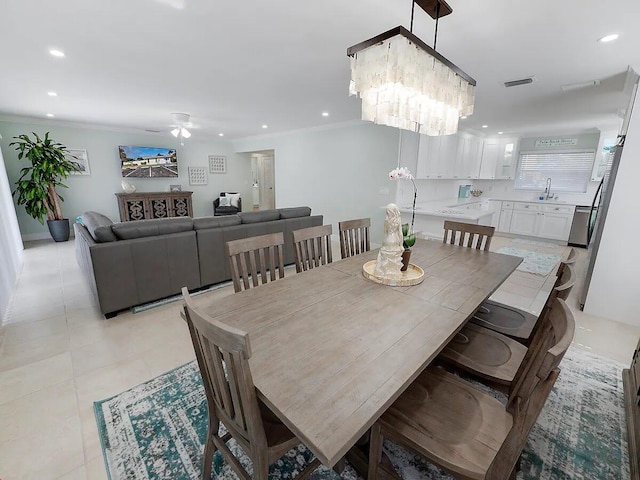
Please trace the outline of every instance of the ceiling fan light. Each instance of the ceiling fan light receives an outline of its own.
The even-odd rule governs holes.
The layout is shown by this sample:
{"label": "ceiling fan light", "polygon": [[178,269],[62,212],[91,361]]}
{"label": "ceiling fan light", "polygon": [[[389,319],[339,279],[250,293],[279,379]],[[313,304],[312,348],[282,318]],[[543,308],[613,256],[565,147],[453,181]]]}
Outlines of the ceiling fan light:
{"label": "ceiling fan light", "polygon": [[178,128],[173,129],[170,133],[173,135],[173,136],[177,138],[180,132],[180,129]]}
{"label": "ceiling fan light", "polygon": [[181,128],[181,133],[182,137],[186,138],[190,138],[191,134],[185,127]]}

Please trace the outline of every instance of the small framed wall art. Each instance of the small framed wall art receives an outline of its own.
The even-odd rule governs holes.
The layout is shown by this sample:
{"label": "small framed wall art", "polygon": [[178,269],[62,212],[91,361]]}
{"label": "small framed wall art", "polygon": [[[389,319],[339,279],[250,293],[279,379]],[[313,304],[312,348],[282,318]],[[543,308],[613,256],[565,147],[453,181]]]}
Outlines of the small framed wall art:
{"label": "small framed wall art", "polygon": [[216,173],[222,173],[222,174],[226,173],[226,157],[218,155],[209,155],[208,160],[209,158],[209,172],[213,174]]}
{"label": "small framed wall art", "polygon": [[191,185],[207,185],[208,183],[207,171],[206,167],[188,167],[189,183]]}
{"label": "small framed wall art", "polygon": [[71,172],[71,175],[90,175],[90,170],[88,157],[86,149],[67,149],[65,156],[67,160],[73,161],[79,164],[79,171],[75,171]]}
{"label": "small framed wall art", "polygon": [[172,192],[177,191],[181,191],[181,185],[170,185],[170,189],[168,189]]}

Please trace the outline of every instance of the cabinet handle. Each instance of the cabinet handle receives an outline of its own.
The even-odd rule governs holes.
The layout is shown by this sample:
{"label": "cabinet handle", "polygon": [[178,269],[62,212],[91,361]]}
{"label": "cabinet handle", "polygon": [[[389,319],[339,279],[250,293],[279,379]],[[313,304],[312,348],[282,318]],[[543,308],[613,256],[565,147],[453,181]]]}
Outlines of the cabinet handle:
{"label": "cabinet handle", "polygon": [[558,211],[561,209],[559,207],[555,207],[555,210]]}
{"label": "cabinet handle", "polygon": [[525,208],[529,208],[530,206],[529,205],[525,205]]}

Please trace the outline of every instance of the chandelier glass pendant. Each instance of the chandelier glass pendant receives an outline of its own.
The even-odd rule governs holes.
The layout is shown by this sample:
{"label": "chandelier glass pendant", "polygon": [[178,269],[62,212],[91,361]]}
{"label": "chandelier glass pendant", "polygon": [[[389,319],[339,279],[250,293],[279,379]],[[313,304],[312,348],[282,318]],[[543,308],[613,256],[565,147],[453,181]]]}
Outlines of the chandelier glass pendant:
{"label": "chandelier glass pendant", "polygon": [[[351,77],[349,93],[360,97],[362,101],[362,119],[376,123],[413,131],[432,136],[453,134],[457,132],[459,117],[473,114],[476,81],[403,27],[397,27],[371,39],[349,48],[347,53],[351,58]],[[436,19],[436,40],[437,36],[437,23],[442,8],[447,15],[453,10],[442,0],[416,0],[419,6]]]}

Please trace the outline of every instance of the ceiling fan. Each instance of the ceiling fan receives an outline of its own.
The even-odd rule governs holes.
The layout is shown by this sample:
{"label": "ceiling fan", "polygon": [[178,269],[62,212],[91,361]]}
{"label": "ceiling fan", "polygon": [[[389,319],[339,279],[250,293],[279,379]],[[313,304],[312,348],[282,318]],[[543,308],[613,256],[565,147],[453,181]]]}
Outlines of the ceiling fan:
{"label": "ceiling fan", "polygon": [[185,113],[172,113],[173,123],[175,128],[169,132],[176,138],[180,139],[181,145],[184,145],[183,140],[188,138],[192,135],[186,127],[191,127],[190,119],[190,115]]}

